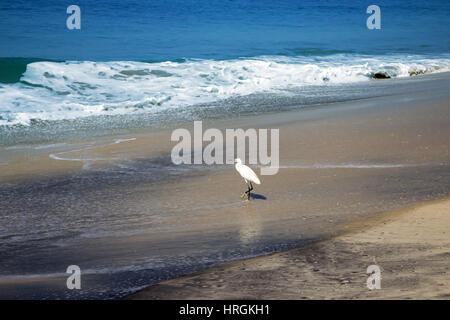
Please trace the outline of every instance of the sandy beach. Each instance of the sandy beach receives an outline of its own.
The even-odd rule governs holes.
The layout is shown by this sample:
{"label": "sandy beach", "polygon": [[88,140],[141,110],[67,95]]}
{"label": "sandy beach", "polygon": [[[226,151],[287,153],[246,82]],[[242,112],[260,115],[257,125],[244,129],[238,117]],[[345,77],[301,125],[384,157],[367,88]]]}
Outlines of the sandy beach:
{"label": "sandy beach", "polygon": [[[450,217],[450,199],[426,203],[405,209],[377,214],[371,218],[346,225],[343,235],[280,253],[226,264],[207,270],[180,278],[159,283],[127,297],[127,299],[312,299],[450,299],[450,239],[449,235]],[[367,277],[366,270],[369,265],[378,265],[381,270],[381,288],[369,290],[366,285]]]}
{"label": "sandy beach", "polygon": [[[179,298],[290,298],[445,298],[448,293],[448,275],[444,269],[449,264],[448,247],[448,227],[447,202],[425,205],[407,213],[378,214],[448,197],[450,181],[450,116],[449,73],[423,76],[422,80],[391,80],[396,92],[389,95],[321,105],[289,111],[250,116],[244,115],[230,119],[204,121],[204,128],[280,128],[280,171],[275,176],[263,176],[251,202],[242,201],[239,197],[246,187],[232,165],[214,166],[174,166],[170,160],[170,135],[174,127],[192,128],[192,123],[177,124],[164,130],[138,130],[122,135],[67,142],[55,145],[10,149],[2,153],[2,164],[9,168],[1,171],[1,260],[0,297],[45,299],[60,298],[120,298],[150,285],[226,263],[222,266],[190,276],[161,283],[137,294],[134,298],[166,299]],[[382,290],[367,293],[365,268],[375,260],[382,269]],[[66,267],[73,264],[80,265],[83,272],[83,290],[69,291],[66,287]],[[228,263],[261,255],[265,257]],[[267,255],[296,247],[293,251]]]}

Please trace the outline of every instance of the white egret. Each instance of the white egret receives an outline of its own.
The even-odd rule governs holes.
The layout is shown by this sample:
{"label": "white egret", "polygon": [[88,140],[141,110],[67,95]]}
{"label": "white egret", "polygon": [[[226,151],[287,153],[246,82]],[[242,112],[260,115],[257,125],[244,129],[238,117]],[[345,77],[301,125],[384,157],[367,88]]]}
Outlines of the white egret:
{"label": "white egret", "polygon": [[248,189],[248,190],[241,195],[241,198],[244,198],[247,194],[248,200],[250,200],[250,193],[253,189],[252,182],[259,185],[261,183],[258,177],[254,171],[249,167],[243,164],[242,163],[241,159],[237,158],[235,160],[235,167],[238,172],[245,181],[247,185]]}

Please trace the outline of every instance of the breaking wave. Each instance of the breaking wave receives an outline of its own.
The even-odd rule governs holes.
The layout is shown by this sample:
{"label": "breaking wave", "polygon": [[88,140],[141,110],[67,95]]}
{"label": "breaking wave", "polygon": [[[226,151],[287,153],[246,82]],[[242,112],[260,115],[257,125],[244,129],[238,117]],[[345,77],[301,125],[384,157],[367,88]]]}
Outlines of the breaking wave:
{"label": "breaking wave", "polygon": [[[107,62],[76,61],[58,62],[39,61],[26,64],[26,69],[16,82],[0,83],[0,125],[28,125],[34,120],[64,120],[96,115],[108,115],[147,112],[215,102],[226,99],[258,93],[291,94],[293,91],[299,93],[304,86],[329,86],[368,81],[377,81],[374,79],[407,77],[425,73],[450,71],[450,54],[432,58],[418,55],[367,56],[348,54],[336,54],[327,56],[301,56],[297,57],[267,56],[229,60],[185,60],[181,62],[170,61],[154,63],[125,61]],[[13,75],[7,79],[16,79]]]}

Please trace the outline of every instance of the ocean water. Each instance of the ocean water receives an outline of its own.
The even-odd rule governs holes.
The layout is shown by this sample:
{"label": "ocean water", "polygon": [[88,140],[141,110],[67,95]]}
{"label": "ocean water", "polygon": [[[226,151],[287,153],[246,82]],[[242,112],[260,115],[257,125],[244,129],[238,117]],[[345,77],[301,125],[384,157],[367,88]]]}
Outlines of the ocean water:
{"label": "ocean water", "polygon": [[[6,136],[29,130],[28,126],[51,127],[63,121],[104,116],[123,116],[140,114],[163,113],[167,110],[192,111],[197,107],[262,95],[275,97],[308,96],[308,104],[320,102],[334,87],[364,82],[373,83],[375,73],[395,78],[410,77],[417,74],[450,71],[450,3],[446,1],[376,1],[381,10],[381,30],[368,30],[366,26],[366,9],[373,1],[286,1],[244,0],[236,1],[156,0],[148,1],[126,0],[76,1],[81,9],[81,30],[66,29],[67,8],[72,2],[52,0],[38,1],[4,0],[0,5],[0,128],[5,145]],[[311,99],[311,88],[325,88],[315,92]]]}

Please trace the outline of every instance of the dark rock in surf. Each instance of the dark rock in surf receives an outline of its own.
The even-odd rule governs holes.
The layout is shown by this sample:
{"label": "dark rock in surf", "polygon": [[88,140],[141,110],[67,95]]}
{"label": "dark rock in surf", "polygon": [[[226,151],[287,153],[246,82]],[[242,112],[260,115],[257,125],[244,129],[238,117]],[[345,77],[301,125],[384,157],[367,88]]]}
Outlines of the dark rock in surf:
{"label": "dark rock in surf", "polygon": [[372,75],[373,80],[374,79],[388,79],[392,78],[388,75],[380,72],[378,72]]}

